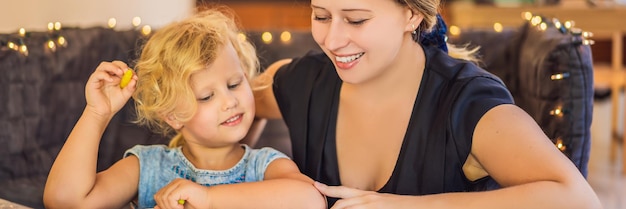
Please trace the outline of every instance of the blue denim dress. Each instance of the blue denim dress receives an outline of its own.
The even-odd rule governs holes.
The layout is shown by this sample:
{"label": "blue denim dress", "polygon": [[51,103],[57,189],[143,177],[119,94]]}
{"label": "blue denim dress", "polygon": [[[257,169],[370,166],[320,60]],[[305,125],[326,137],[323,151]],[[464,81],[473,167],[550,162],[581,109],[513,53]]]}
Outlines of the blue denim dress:
{"label": "blue denim dress", "polygon": [[245,148],[245,153],[241,160],[232,168],[225,170],[206,170],[198,169],[181,153],[181,147],[169,148],[164,145],[137,145],[125,152],[124,157],[134,155],[138,157],[140,165],[140,173],[138,189],[138,201],[134,208],[152,208],[156,206],[156,202],[153,198],[154,194],[160,189],[175,179],[180,178],[184,178],[205,186],[262,181],[264,178],[264,173],[268,165],[274,160],[280,158],[288,158],[286,155],[272,148],[251,149],[248,145],[241,145]]}

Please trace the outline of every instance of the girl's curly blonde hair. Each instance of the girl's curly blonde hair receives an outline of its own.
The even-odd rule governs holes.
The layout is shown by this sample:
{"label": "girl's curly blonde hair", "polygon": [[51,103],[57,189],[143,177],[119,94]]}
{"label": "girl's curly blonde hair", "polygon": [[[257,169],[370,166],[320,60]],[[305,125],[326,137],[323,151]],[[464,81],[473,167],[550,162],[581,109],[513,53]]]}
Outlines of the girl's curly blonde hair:
{"label": "girl's curly blonde hair", "polygon": [[[138,75],[137,88],[133,96],[137,113],[136,123],[148,127],[153,131],[170,137],[176,131],[166,123],[165,118],[170,117],[180,121],[187,121],[196,113],[196,99],[189,82],[191,75],[200,70],[205,69],[216,59],[217,54],[226,44],[231,44],[237,52],[242,67],[249,80],[257,75],[259,68],[259,62],[253,45],[247,41],[235,22],[233,13],[225,7],[216,7],[212,8],[205,8],[192,16],[181,21],[172,23],[156,31],[143,46],[141,54],[135,66]],[[183,142],[179,133],[170,142],[171,147],[180,146]]]}

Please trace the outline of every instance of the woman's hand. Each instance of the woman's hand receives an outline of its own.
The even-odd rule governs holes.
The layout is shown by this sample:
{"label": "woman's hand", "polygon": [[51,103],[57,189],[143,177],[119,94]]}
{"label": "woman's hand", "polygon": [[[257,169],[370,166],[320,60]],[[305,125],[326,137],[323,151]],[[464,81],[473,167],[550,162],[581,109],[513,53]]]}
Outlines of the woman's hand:
{"label": "woman's hand", "polygon": [[86,108],[101,116],[110,117],[122,108],[132,95],[136,88],[137,76],[133,74],[132,78],[126,87],[121,88],[119,84],[123,75],[126,70],[130,70],[126,64],[120,61],[116,61],[112,62],[102,62],[91,75],[87,82],[85,89],[85,93],[87,104]]}
{"label": "woman's hand", "polygon": [[332,207],[331,209],[342,209],[347,208],[354,209],[377,208],[401,208],[414,196],[406,196],[382,193],[371,191],[366,191],[343,186],[328,186],[319,182],[315,182],[314,185],[321,193],[329,197],[341,198]]}
{"label": "woman's hand", "polygon": [[154,196],[157,206],[155,209],[177,209],[202,208],[210,208],[210,203],[209,196],[208,192],[209,188],[205,186],[199,184],[186,179],[179,178],[174,180],[167,185],[160,189]]}

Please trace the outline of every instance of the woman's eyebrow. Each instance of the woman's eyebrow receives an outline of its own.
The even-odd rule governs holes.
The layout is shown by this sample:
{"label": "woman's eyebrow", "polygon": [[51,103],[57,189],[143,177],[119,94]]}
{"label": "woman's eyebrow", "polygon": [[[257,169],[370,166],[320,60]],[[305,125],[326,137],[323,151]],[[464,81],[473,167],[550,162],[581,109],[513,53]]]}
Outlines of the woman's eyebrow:
{"label": "woman's eyebrow", "polygon": [[[354,11],[371,12],[371,10],[365,9],[359,9],[355,8],[353,9],[342,9],[341,11],[351,12]],[[312,4],[311,7],[314,9],[318,9],[327,10],[323,7],[317,6]]]}

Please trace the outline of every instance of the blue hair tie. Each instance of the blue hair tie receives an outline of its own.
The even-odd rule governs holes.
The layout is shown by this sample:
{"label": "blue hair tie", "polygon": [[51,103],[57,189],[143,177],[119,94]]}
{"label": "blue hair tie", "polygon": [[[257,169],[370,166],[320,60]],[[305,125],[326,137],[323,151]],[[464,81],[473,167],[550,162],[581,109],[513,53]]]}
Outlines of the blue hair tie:
{"label": "blue hair tie", "polygon": [[421,33],[419,39],[420,43],[424,46],[435,46],[448,53],[448,49],[446,43],[446,37],[447,27],[443,19],[440,14],[436,14],[437,20],[437,21],[430,33]]}

